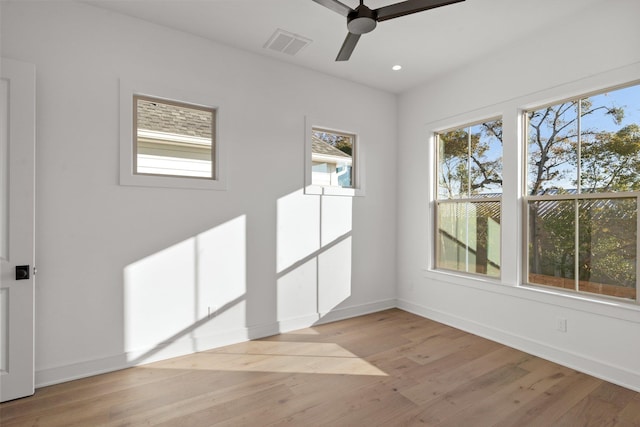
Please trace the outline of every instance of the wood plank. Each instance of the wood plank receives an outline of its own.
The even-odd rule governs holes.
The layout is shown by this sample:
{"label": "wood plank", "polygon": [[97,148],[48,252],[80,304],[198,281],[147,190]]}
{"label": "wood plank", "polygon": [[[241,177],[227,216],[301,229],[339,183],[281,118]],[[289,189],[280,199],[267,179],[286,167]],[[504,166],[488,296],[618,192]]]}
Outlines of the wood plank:
{"label": "wood plank", "polygon": [[602,382],[596,378],[577,372],[573,372],[564,379],[512,413],[494,427],[507,427],[517,425],[530,425],[534,423],[542,425],[547,425],[552,426],[572,407],[596,389]]}
{"label": "wood plank", "polygon": [[535,399],[539,394],[543,393],[566,377],[566,368],[560,366],[538,358],[534,358],[520,365],[521,369],[526,363],[528,365],[529,373],[505,385],[498,390],[493,391],[487,390],[483,398],[478,399],[470,405],[454,413],[450,414],[442,421],[436,425],[443,426],[478,425],[495,425],[525,404]]}
{"label": "wood plank", "polygon": [[629,393],[628,390],[613,384],[602,382],[595,390],[577,403],[563,416],[555,422],[556,426],[572,426],[579,425],[587,427],[592,426],[602,427],[619,425],[619,413],[623,411],[635,396]]}

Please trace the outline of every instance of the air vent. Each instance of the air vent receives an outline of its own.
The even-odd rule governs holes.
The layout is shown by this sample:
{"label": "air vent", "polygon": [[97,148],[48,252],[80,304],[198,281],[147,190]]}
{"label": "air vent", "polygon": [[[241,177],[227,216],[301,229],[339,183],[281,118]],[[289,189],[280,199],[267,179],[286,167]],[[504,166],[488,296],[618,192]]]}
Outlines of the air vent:
{"label": "air vent", "polygon": [[299,52],[313,40],[311,40],[299,35],[288,32],[278,28],[275,32],[264,46],[264,47],[274,51],[280,52],[291,56],[295,56]]}

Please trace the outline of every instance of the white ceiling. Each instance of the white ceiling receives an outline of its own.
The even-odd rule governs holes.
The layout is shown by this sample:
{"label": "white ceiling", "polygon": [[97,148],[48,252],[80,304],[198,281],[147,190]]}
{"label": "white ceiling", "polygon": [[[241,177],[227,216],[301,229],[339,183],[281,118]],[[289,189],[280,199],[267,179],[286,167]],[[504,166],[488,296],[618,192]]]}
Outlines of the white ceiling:
{"label": "white ceiling", "polygon": [[[350,60],[345,62],[334,62],[336,55],[347,33],[346,18],[310,0],[85,0],[86,3],[190,33],[221,43],[391,92],[398,93],[525,39],[550,26],[561,25],[563,20],[570,19],[582,10],[604,0],[469,0],[379,23],[374,31],[362,36]],[[313,40],[294,57],[263,48],[265,44],[278,28]],[[372,9],[398,2],[392,0],[368,0],[364,3]],[[345,4],[355,8],[358,4],[358,0],[341,0]],[[391,67],[397,63],[404,67],[399,71],[392,71]]]}

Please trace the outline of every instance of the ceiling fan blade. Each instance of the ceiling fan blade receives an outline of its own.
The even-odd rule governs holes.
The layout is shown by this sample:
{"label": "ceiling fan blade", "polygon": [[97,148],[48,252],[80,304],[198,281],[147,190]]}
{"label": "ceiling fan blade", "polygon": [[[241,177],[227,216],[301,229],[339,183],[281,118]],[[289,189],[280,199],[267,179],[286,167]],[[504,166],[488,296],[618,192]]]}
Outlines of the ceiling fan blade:
{"label": "ceiling fan blade", "polygon": [[466,0],[408,0],[373,10],[377,15],[377,21],[382,21],[399,17],[430,9],[448,5]]}
{"label": "ceiling fan blade", "polygon": [[334,11],[340,14],[345,17],[347,17],[349,13],[354,10],[337,0],[313,0],[313,1]]}
{"label": "ceiling fan blade", "polygon": [[357,34],[349,33],[348,34],[336,58],[336,61],[348,61],[361,35]]}

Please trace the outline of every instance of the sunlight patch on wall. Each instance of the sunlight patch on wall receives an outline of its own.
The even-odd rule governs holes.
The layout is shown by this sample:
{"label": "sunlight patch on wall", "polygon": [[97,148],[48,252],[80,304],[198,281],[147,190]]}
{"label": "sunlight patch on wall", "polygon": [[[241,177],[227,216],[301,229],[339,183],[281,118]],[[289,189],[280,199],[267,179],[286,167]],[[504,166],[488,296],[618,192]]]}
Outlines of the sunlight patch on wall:
{"label": "sunlight patch on wall", "polygon": [[328,196],[322,196],[321,227],[321,245],[325,247],[341,237],[346,235],[352,231],[352,197]]}
{"label": "sunlight patch on wall", "polygon": [[[280,198],[277,202],[277,315],[278,321],[318,318],[330,311],[351,295],[352,256],[351,252],[352,208],[353,199],[349,197],[331,196],[305,195],[302,189]],[[299,328],[301,324],[296,324],[295,330]]]}
{"label": "sunlight patch on wall", "polygon": [[352,239],[349,237],[336,244],[326,251],[318,255],[318,307],[320,313],[327,313],[351,295],[351,283]]}
{"label": "sunlight patch on wall", "polygon": [[318,280],[318,259],[312,258],[278,279],[277,286],[277,297],[278,319],[300,318],[316,312],[318,304],[317,288],[316,284]]}
{"label": "sunlight patch on wall", "polygon": [[246,285],[246,217],[243,215],[148,256],[125,267],[124,271],[125,351],[139,363],[176,343],[187,341],[192,343],[192,350],[197,352],[198,337],[212,334],[214,328],[223,328],[227,325],[237,325],[246,323],[245,303]]}
{"label": "sunlight patch on wall", "polygon": [[313,196],[305,195],[302,189],[277,200],[277,269],[278,273],[320,249],[320,196]]}

